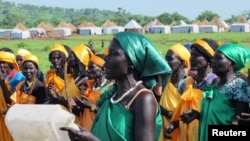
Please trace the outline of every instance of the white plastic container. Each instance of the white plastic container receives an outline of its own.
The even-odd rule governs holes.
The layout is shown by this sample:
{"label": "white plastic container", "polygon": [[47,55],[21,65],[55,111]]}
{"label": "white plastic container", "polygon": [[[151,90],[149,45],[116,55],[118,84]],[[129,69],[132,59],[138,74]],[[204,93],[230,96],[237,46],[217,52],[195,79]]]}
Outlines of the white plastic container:
{"label": "white plastic container", "polygon": [[63,127],[74,127],[75,129],[79,129],[77,125],[73,123],[75,119],[74,115],[65,110],[59,105],[48,105],[26,104],[14,104],[8,111],[6,115],[5,120],[6,125],[13,137],[15,141],[70,141],[67,131],[63,131],[58,128]]}

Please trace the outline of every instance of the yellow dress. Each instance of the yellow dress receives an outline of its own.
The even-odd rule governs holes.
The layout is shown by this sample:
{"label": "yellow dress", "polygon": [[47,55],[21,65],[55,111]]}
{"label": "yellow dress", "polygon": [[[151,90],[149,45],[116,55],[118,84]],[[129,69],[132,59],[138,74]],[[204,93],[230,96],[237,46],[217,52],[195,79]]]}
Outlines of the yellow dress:
{"label": "yellow dress", "polygon": [[49,87],[48,86],[49,83],[53,83],[55,85],[56,91],[57,93],[61,94],[63,92],[65,84],[64,80],[61,78],[56,74],[56,70],[49,70],[46,75],[45,83],[45,87]]}
{"label": "yellow dress", "polygon": [[19,82],[16,88],[16,91],[11,95],[12,105],[15,104],[35,104],[36,102],[36,97],[30,94],[27,94],[21,91],[21,88],[23,84],[25,81],[20,81],[22,82]]}
{"label": "yellow dress", "polygon": [[175,121],[179,120],[179,128],[177,128],[171,133],[172,139],[171,141],[198,141],[198,134],[199,122],[198,120],[194,120],[194,121],[187,125],[180,121],[180,115],[190,109],[194,109],[198,111],[200,111],[200,103],[203,97],[202,95],[202,91],[199,89],[193,88],[193,82],[194,82],[193,78],[188,78],[187,81],[186,88],[183,93],[181,97],[181,99],[177,107],[176,108],[171,120],[171,121]]}
{"label": "yellow dress", "polygon": [[[5,116],[4,114],[0,114],[0,141],[13,141],[13,139],[7,127],[6,128],[5,120]],[[4,98],[3,92],[1,86],[0,88],[0,110],[1,112],[7,110],[7,105]],[[9,91],[11,90],[11,87],[5,79],[5,83]]]}
{"label": "yellow dress", "polygon": [[[171,82],[169,78],[167,85],[164,90],[161,97],[160,102],[159,102],[162,107],[172,112],[174,112],[176,108],[178,103],[181,99],[181,94],[179,93],[177,88],[171,83]],[[170,119],[168,119],[164,116],[162,116],[162,129],[160,135],[159,141],[168,141],[166,140],[168,139],[164,138],[163,131],[164,127],[166,126],[170,123]]]}

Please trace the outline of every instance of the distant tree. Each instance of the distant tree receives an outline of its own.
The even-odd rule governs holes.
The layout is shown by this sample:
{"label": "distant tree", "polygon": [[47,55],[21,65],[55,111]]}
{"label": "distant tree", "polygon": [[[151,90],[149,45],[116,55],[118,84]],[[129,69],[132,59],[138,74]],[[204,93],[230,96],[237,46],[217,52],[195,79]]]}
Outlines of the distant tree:
{"label": "distant tree", "polygon": [[172,19],[176,21],[177,22],[181,21],[182,20],[187,23],[191,23],[189,19],[182,15],[177,12],[175,12],[171,14]]}
{"label": "distant tree", "polygon": [[230,15],[232,16],[224,21],[227,23],[232,24],[238,20],[241,16],[239,15]]}
{"label": "distant tree", "polygon": [[19,20],[19,16],[14,14],[7,14],[3,20],[0,24],[1,27],[6,28],[13,28],[16,24],[20,22]]}
{"label": "distant tree", "polygon": [[157,17],[157,19],[161,21],[164,25],[168,25],[172,23],[173,19],[174,18],[170,15],[172,14],[170,14],[166,12],[162,14]]}
{"label": "distant tree", "polygon": [[129,17],[129,20],[133,19],[139,23],[141,26],[143,22],[143,16],[141,15],[133,15]]}
{"label": "distant tree", "polygon": [[248,21],[250,18],[250,10],[245,10],[244,12],[243,10],[242,16],[244,16]]}
{"label": "distant tree", "polygon": [[218,14],[211,11],[205,10],[207,11],[202,12],[199,16],[198,14],[198,17],[195,19],[201,21],[205,20],[210,21],[215,17],[220,18],[220,16]]}

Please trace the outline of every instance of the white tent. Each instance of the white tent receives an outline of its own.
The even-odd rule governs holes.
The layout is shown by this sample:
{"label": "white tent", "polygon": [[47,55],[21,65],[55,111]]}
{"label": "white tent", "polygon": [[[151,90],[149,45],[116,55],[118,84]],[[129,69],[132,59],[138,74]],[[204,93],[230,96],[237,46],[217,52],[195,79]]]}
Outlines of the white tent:
{"label": "white tent", "polygon": [[71,29],[69,28],[64,28],[66,27],[62,28],[53,28],[52,34],[55,36],[60,37],[68,36],[71,35]]}
{"label": "white tent", "polygon": [[250,32],[250,25],[247,23],[235,23],[231,25],[230,28],[230,32]]}
{"label": "white tent", "polygon": [[214,25],[201,25],[199,28],[199,32],[201,33],[205,33],[218,32],[218,26]]}
{"label": "white tent", "polygon": [[45,35],[46,31],[42,28],[32,28],[28,29],[29,33],[30,31],[31,37],[36,37],[38,35],[39,38],[41,35]]}
{"label": "white tent", "polygon": [[134,20],[133,19],[131,20],[124,26],[124,30],[126,31],[130,31],[143,33],[144,31],[141,25]]}
{"label": "white tent", "polygon": [[11,36],[11,32],[15,29],[1,29],[0,32],[0,37],[10,37]]}
{"label": "white tent", "polygon": [[102,30],[102,34],[114,34],[115,33],[124,31],[124,27],[118,26],[110,26],[108,27],[104,27]]}
{"label": "white tent", "polygon": [[180,25],[187,25],[182,19],[180,22]]}
{"label": "white tent", "polygon": [[199,26],[195,24],[190,24],[192,25],[180,25],[171,27],[172,33],[199,33]]}
{"label": "white tent", "polygon": [[171,27],[167,25],[157,25],[149,27],[149,32],[152,33],[166,33],[164,34],[168,33],[171,33]]}
{"label": "white tent", "polygon": [[16,29],[12,31],[11,34],[11,39],[25,39],[30,38],[30,32],[26,30],[27,31],[23,31],[19,29]]}
{"label": "white tent", "polygon": [[83,28],[79,28],[79,35],[101,35],[102,34],[102,30],[101,27],[81,27]]}
{"label": "white tent", "polygon": [[230,28],[230,27],[223,19],[221,22],[224,26],[226,28]]}

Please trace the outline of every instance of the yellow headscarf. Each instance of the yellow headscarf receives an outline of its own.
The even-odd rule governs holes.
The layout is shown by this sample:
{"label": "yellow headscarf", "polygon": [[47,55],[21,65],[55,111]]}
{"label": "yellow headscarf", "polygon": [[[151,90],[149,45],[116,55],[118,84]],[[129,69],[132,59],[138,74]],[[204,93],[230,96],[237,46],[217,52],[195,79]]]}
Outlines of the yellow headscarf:
{"label": "yellow headscarf", "polygon": [[37,64],[38,67],[39,65],[39,60],[37,56],[31,54],[29,55],[24,56],[23,61],[23,62],[28,61],[32,61]]}
{"label": "yellow headscarf", "polygon": [[214,56],[215,52],[213,49],[214,48],[211,48],[209,44],[203,40],[199,39],[200,40],[197,40],[193,43],[196,44],[197,44],[204,48],[207,52],[208,53],[212,56]]}
{"label": "yellow headscarf", "polygon": [[15,57],[13,53],[2,51],[0,51],[0,61],[11,63],[13,64],[15,70],[20,71],[19,67],[15,59]]}
{"label": "yellow headscarf", "polygon": [[190,66],[190,59],[191,55],[187,48],[180,44],[175,44],[177,45],[173,45],[170,49],[171,50],[181,58],[181,60],[183,60],[186,66],[185,67],[189,68]]}
{"label": "yellow headscarf", "polygon": [[73,46],[72,50],[80,61],[84,64],[86,69],[88,69],[88,67],[89,61],[90,61],[99,66],[99,67],[103,67],[104,63],[105,63],[103,59],[97,56],[86,46],[82,44],[79,45],[74,47]]}
{"label": "yellow headscarf", "polygon": [[69,55],[67,51],[63,45],[56,43],[52,46],[52,47],[50,51],[50,53],[54,51],[59,51],[65,54],[66,57],[70,56]]}
{"label": "yellow headscarf", "polygon": [[17,55],[24,56],[32,54],[31,53],[31,52],[25,49],[20,49],[17,51]]}

